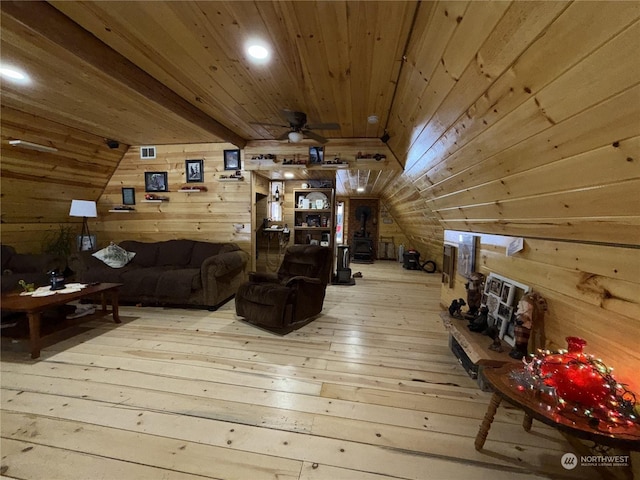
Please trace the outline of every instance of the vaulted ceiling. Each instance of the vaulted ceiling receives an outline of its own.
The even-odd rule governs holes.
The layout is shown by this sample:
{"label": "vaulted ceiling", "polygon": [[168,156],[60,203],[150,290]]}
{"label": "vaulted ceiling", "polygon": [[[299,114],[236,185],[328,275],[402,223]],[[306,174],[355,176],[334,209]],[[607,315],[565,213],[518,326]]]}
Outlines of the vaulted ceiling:
{"label": "vaulted ceiling", "polygon": [[[117,163],[103,152],[106,138],[128,145],[228,142],[247,149],[279,137],[286,129],[255,124],[282,124],[281,109],[304,110],[310,123],[336,122],[339,130],[317,130],[343,151],[357,151],[359,142],[377,141],[387,130],[390,158],[383,170],[364,169],[405,230],[419,245],[441,237],[441,229],[636,244],[639,218],[637,199],[640,127],[639,63],[637,59],[640,6],[639,2],[558,2],[374,1],[57,2],[2,2],[2,62],[20,64],[34,79],[27,87],[2,82],[3,140],[26,131],[30,117],[61,126],[55,131],[57,143],[82,137],[82,141],[60,150],[57,165],[34,164],[69,174],[87,159],[100,158],[99,180],[91,184],[88,175],[74,181],[98,190]],[[272,46],[271,62],[261,65],[248,61],[243,46],[254,36]],[[9,158],[14,176],[31,177],[36,173],[21,170],[26,153]],[[339,182],[349,196],[349,179],[362,168],[357,166]],[[98,139],[94,149],[85,148],[91,137]],[[370,115],[378,115],[378,124],[366,121]]]}

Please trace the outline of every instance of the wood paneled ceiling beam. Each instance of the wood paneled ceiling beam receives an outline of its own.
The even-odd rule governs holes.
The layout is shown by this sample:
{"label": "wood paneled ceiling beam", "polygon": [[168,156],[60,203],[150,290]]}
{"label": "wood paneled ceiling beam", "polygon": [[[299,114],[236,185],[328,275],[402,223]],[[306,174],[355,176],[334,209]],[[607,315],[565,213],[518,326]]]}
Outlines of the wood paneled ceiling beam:
{"label": "wood paneled ceiling beam", "polygon": [[91,34],[46,2],[40,1],[35,2],[7,1],[3,0],[0,4],[2,12],[12,17],[36,34],[41,36],[70,52],[92,67],[105,73],[123,85],[219,138],[242,148],[246,145],[246,140],[200,110]]}

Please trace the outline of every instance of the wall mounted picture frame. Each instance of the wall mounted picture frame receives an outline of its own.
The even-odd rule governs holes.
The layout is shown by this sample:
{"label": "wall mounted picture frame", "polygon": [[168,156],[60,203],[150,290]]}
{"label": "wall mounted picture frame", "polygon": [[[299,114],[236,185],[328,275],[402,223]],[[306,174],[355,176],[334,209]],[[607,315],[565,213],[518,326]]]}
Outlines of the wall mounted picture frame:
{"label": "wall mounted picture frame", "polygon": [[145,172],[145,192],[168,192],[168,172]]}
{"label": "wall mounted picture frame", "polygon": [[324,157],[324,146],[309,146],[309,164],[322,164]]}
{"label": "wall mounted picture frame", "polygon": [[224,150],[223,155],[224,153],[224,170],[241,170],[241,164],[240,149],[235,149],[233,150]]}
{"label": "wall mounted picture frame", "polygon": [[457,273],[468,279],[475,270],[475,260],[476,240],[477,236],[471,235],[459,235],[457,266]]}
{"label": "wall mounted picture frame", "polygon": [[135,188],[131,187],[122,187],[122,204],[125,205],[135,205]]}
{"label": "wall mounted picture frame", "polygon": [[191,159],[189,160],[185,160],[186,183],[198,183],[204,181],[203,164],[203,159]]}

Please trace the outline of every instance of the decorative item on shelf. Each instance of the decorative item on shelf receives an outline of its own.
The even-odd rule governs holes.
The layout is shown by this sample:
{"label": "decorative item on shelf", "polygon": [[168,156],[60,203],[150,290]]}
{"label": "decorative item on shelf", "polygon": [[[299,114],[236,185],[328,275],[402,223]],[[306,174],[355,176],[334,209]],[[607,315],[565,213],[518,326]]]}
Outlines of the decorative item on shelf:
{"label": "decorative item on shelf", "polygon": [[291,158],[284,158],[282,162],[283,165],[307,165],[308,161],[308,159],[298,154],[293,154],[295,155]]}
{"label": "decorative item on shelf", "polygon": [[529,292],[522,297],[517,306],[516,320],[514,328],[515,338],[515,345],[509,354],[513,358],[520,359],[527,355],[528,348],[528,344],[533,324],[541,321],[547,309],[547,302],[541,295],[536,292]]}
{"label": "decorative item on shelf", "polygon": [[264,160],[270,160],[274,162],[275,163],[277,159],[276,155],[272,154],[259,154],[251,157],[251,160],[255,161]]}
{"label": "decorative item on shelf", "polygon": [[182,186],[178,191],[178,192],[189,193],[194,193],[205,192],[208,190],[206,186],[202,185],[185,185],[187,186]]}
{"label": "decorative item on shelf", "polygon": [[150,202],[157,202],[168,201],[170,197],[165,196],[161,196],[156,194],[147,193],[146,195],[145,193],[145,201]]}
{"label": "decorative item on shelf", "polygon": [[612,369],[606,366],[601,360],[583,352],[587,342],[580,337],[567,337],[568,350],[550,351],[539,351],[537,355],[532,355],[529,362],[523,359],[524,369],[512,372],[511,377],[516,383],[519,390],[528,391],[546,405],[548,410],[555,409],[558,413],[567,417],[582,416],[589,418],[589,424],[595,429],[606,431],[614,427],[622,427],[640,424],[640,419],[636,413],[637,399],[635,393],[616,380],[612,374]]}
{"label": "decorative item on shelf", "polygon": [[235,173],[228,175],[219,175],[218,179],[224,181],[240,181],[244,180],[244,177],[241,170],[236,170]]}
{"label": "decorative item on shelf", "polygon": [[372,160],[379,161],[387,158],[385,154],[376,153],[374,154],[367,153],[363,154],[362,152],[358,152],[356,156],[356,160],[369,160],[374,159]]}

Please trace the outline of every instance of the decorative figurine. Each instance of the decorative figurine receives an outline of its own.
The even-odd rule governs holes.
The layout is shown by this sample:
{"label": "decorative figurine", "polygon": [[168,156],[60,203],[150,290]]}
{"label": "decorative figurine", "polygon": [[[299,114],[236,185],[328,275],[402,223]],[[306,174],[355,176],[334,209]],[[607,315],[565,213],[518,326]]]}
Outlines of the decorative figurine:
{"label": "decorative figurine", "polygon": [[469,277],[469,281],[465,285],[467,292],[467,298],[468,312],[465,314],[465,318],[469,320],[473,320],[480,308],[481,304],[484,280],[485,276],[478,272],[472,272]]}
{"label": "decorative figurine", "polygon": [[517,306],[516,320],[514,329],[515,337],[515,345],[509,354],[512,358],[521,359],[528,354],[528,343],[533,325],[537,321],[541,319],[547,309],[547,302],[541,295],[536,292],[531,292],[524,295],[519,302]]}
{"label": "decorative figurine", "polygon": [[488,308],[485,306],[481,307],[478,315],[474,319],[474,320],[469,323],[468,327],[471,331],[480,333],[485,331],[488,326]]}
{"label": "decorative figurine", "polygon": [[459,299],[454,299],[449,307],[449,312],[450,316],[458,318],[462,318],[461,308],[466,305],[465,301],[461,298]]}

